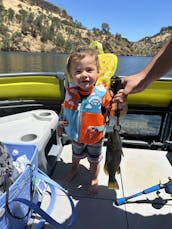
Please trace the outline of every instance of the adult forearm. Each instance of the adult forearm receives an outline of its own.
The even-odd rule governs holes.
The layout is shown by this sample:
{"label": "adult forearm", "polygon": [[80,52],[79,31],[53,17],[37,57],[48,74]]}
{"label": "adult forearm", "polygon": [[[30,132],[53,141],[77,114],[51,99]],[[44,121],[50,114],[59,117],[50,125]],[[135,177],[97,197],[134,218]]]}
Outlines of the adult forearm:
{"label": "adult forearm", "polygon": [[122,101],[122,95],[127,95],[131,93],[136,93],[142,91],[149,86],[149,84],[158,79],[164,75],[171,70],[172,70],[172,36],[170,39],[158,52],[147,65],[144,69],[136,74],[128,76],[129,77],[124,77],[123,82],[124,88],[123,92],[121,89],[120,93],[122,94],[118,94],[115,99],[118,99]]}
{"label": "adult forearm", "polygon": [[171,38],[159,51],[152,59],[149,63],[145,68],[143,71],[144,80],[147,81],[148,84],[158,79],[164,75],[171,70],[172,70],[172,36]]}

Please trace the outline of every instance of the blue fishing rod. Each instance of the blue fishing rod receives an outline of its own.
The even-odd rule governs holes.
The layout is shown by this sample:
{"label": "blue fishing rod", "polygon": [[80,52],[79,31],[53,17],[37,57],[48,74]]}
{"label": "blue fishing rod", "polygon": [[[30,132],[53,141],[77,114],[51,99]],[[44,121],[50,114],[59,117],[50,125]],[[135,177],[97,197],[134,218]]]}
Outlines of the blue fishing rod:
{"label": "blue fishing rod", "polygon": [[172,179],[170,178],[169,177],[169,181],[163,184],[159,183],[160,184],[155,185],[144,190],[135,194],[131,195],[127,197],[117,198],[115,202],[116,205],[118,206],[124,204],[126,204],[128,200],[129,200],[136,197],[140,196],[144,194],[147,194],[152,192],[157,191],[161,189],[165,189],[165,192],[172,195]]}

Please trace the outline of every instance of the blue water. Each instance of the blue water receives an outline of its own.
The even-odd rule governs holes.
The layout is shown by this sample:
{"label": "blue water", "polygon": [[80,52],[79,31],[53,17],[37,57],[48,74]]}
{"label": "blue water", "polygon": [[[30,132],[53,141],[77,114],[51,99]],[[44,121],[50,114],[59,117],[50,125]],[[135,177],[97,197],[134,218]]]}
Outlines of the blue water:
{"label": "blue water", "polygon": [[[33,53],[11,52],[0,52],[0,73],[21,72],[28,72],[33,71],[31,72],[45,71],[47,72],[66,71],[66,65],[67,55],[54,53]],[[152,57],[146,57],[138,56],[140,57],[126,56],[119,56],[118,59],[118,65],[116,73],[118,75],[125,76],[130,75],[136,73],[144,68],[145,65],[150,61]],[[171,72],[167,74],[167,76],[172,77],[172,72]]]}
{"label": "blue water", "polygon": [[153,57],[142,57],[138,56],[140,57],[130,56],[132,57],[124,56],[119,56],[118,59],[119,60],[118,63],[117,71],[117,75],[125,75],[125,76],[137,73],[138,71],[142,70],[151,59]]}
{"label": "blue water", "polygon": [[[140,57],[134,56],[119,56],[118,59],[119,60],[117,69],[116,74],[119,75],[125,76],[137,73],[138,72],[144,68],[150,61],[152,58],[153,57],[138,56]],[[171,77],[172,77],[172,71],[167,74],[164,76]]]}

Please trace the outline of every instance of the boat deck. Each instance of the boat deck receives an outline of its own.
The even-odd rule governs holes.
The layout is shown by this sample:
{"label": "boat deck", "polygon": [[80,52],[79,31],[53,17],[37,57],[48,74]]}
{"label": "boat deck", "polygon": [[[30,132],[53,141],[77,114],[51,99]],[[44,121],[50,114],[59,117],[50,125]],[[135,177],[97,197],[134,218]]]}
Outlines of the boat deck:
{"label": "boat deck", "polygon": [[[71,146],[69,145],[64,146],[60,161],[58,161],[52,177],[55,180],[65,188],[72,197],[76,206],[76,220],[71,228],[74,229],[103,229],[105,228],[112,229],[116,228],[121,229],[154,229],[171,229],[172,213],[172,197],[170,194],[166,193],[164,189],[131,199],[129,203],[118,206],[115,205],[115,199],[133,194],[134,194],[159,183],[159,182],[166,183],[172,174],[172,153],[168,153],[165,151],[149,150],[141,149],[123,148],[124,154],[121,165],[121,173],[117,177],[120,187],[121,188],[117,191],[107,189],[108,176],[104,174],[103,168],[104,160],[101,163],[101,168],[99,178],[99,192],[95,197],[90,197],[87,193],[89,174],[89,164],[86,159],[82,159],[79,172],[73,181],[69,184],[65,182],[64,176],[71,165]],[[70,207],[63,193],[58,192],[57,203],[52,215],[58,222],[65,223],[69,222],[70,212],[71,214]],[[48,229],[53,228],[49,225],[45,224],[44,229]],[[47,201],[47,197],[45,196],[43,207]],[[105,147],[103,147],[104,156],[105,154]],[[137,199],[138,203],[135,202]]]}

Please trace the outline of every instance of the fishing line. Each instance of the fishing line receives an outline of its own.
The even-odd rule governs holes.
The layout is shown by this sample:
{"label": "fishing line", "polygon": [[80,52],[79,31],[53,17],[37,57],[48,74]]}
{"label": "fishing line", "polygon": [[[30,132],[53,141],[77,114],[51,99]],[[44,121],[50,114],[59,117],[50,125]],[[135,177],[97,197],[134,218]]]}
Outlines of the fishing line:
{"label": "fishing line", "polygon": [[[129,229],[129,221],[127,212],[126,205],[124,206],[125,210],[125,215],[127,224],[127,228]],[[124,188],[122,176],[122,174],[120,171],[120,177],[122,190],[123,198],[124,196]],[[115,207],[115,202],[114,205]],[[117,198],[117,197],[116,196],[116,198]]]}

